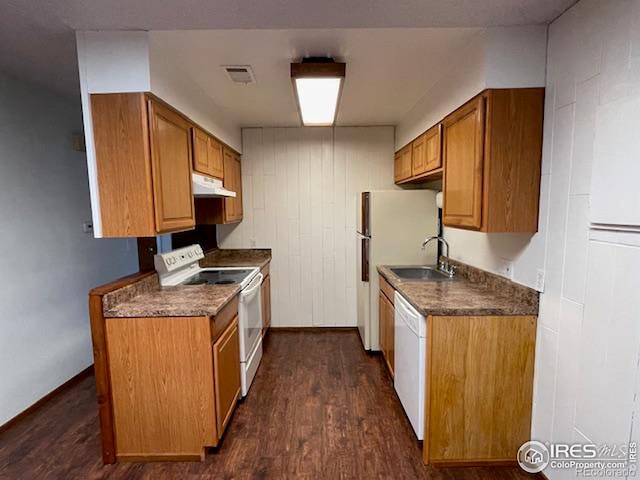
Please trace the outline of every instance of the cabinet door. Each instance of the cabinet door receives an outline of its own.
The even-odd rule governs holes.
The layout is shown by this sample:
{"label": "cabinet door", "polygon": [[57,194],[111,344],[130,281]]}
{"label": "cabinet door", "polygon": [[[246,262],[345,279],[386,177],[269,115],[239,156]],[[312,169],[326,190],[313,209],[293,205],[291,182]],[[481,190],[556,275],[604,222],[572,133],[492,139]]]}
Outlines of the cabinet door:
{"label": "cabinet door", "polygon": [[184,118],[168,108],[152,100],[148,100],[148,110],[150,127],[152,168],[156,226],[159,233],[193,228],[195,224],[191,177],[192,147],[190,125]]}
{"label": "cabinet door", "polygon": [[425,148],[424,146],[425,169],[424,172],[429,172],[442,166],[441,143],[441,125],[439,124],[427,131],[424,135]]}
{"label": "cabinet door", "polygon": [[379,338],[380,348],[384,357],[386,358],[387,344],[387,310],[385,301],[386,299],[381,290],[379,293],[379,304],[378,308],[379,320]]}
{"label": "cabinet door", "polygon": [[413,145],[409,144],[402,149],[396,153],[394,161],[394,179],[396,183],[403,181],[411,177],[412,173],[412,146]]}
{"label": "cabinet door", "polygon": [[242,194],[241,173],[240,158],[233,152],[224,148],[224,184],[225,188],[236,192],[236,198],[224,198],[224,223],[231,223],[240,221],[243,215],[242,204]]}
{"label": "cabinet door", "polygon": [[242,182],[241,161],[238,155],[234,154],[234,158],[236,167],[235,174],[236,172],[237,197],[236,198],[236,218],[239,222],[243,217],[243,201]]}
{"label": "cabinet door", "polygon": [[394,373],[394,341],[395,337],[394,326],[394,306],[382,291],[379,292],[379,325],[381,349],[388,369],[393,377]]}
{"label": "cabinet door", "polygon": [[436,125],[419,137],[413,142],[412,161],[412,177],[416,177],[422,175],[438,168],[442,166],[441,157],[441,144],[440,125]]}
{"label": "cabinet door", "polygon": [[394,347],[395,339],[395,321],[394,319],[395,315],[394,306],[385,296],[385,307],[387,311],[386,313],[387,327],[386,339],[387,343],[387,352],[386,359],[388,367],[392,376],[394,376],[394,367],[395,345]]}
{"label": "cabinet door", "polygon": [[237,316],[213,346],[214,376],[214,381],[216,404],[216,411],[218,435],[221,437],[230,419],[240,394],[241,389],[239,343],[238,321]]}
{"label": "cabinet door", "polygon": [[208,152],[208,143],[209,137],[206,133],[196,127],[192,128],[193,152],[193,169],[198,172],[205,175],[211,175],[210,170],[210,166]]}
{"label": "cabinet door", "polygon": [[261,294],[262,304],[263,326],[263,335],[265,334],[267,329],[270,327],[271,319],[271,303],[270,280],[270,276],[268,276],[263,279]]}
{"label": "cabinet door", "polygon": [[209,162],[210,174],[211,175],[220,179],[223,179],[224,164],[223,159],[223,145],[210,135],[208,138],[208,158]]}
{"label": "cabinet door", "polygon": [[427,171],[426,164],[426,133],[425,133],[412,142],[412,176],[421,175]]}
{"label": "cabinet door", "polygon": [[444,120],[443,125],[443,138],[444,160],[446,167],[444,177],[444,205],[443,220],[445,225],[479,229],[481,225],[484,133],[485,112],[484,98],[480,96],[463,106]]}

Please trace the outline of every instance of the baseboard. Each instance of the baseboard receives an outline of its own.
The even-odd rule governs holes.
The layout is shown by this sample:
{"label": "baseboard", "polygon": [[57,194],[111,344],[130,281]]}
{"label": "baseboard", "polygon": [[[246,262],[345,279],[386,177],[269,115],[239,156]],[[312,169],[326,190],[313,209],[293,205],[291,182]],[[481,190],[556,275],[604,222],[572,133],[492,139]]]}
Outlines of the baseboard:
{"label": "baseboard", "polygon": [[83,380],[87,377],[93,374],[93,364],[88,367],[77,374],[38,400],[26,409],[2,425],[0,425],[0,434],[1,434],[18,423],[25,418],[39,409],[53,397]]}
{"label": "baseboard", "polygon": [[147,462],[202,462],[205,458],[204,448],[201,453],[178,453],[144,454],[117,454],[116,457],[118,462],[132,462],[136,463]]}
{"label": "baseboard", "polygon": [[268,329],[277,332],[312,332],[316,333],[339,332],[347,332],[356,331],[358,327],[337,327],[333,326],[325,327],[280,327],[272,326]]}
{"label": "baseboard", "polygon": [[438,460],[434,461],[430,460],[429,465],[436,468],[468,467],[517,467],[518,465],[517,460],[507,459],[466,459],[464,460]]}

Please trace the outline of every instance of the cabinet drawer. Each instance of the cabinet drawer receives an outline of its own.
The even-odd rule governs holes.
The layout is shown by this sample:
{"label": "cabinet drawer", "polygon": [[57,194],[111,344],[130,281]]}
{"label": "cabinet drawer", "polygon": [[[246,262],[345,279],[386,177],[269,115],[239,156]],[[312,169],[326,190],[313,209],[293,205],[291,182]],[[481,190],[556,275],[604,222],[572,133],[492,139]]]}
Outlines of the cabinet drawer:
{"label": "cabinet drawer", "polygon": [[210,321],[211,325],[211,341],[215,342],[230,324],[237,315],[238,313],[238,306],[239,302],[237,294],[216,316],[212,317]]}
{"label": "cabinet drawer", "polygon": [[380,289],[391,303],[392,304],[394,304],[394,294],[395,290],[394,289],[387,281],[382,275],[379,275],[379,287]]}

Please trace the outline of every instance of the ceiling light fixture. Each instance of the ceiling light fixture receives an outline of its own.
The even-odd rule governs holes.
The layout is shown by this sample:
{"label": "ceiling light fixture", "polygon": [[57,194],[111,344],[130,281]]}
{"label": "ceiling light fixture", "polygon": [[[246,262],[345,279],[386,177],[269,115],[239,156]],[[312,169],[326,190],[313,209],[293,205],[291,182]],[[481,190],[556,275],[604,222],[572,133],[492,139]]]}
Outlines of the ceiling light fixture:
{"label": "ceiling light fixture", "polygon": [[337,109],[341,94],[346,71],[346,64],[334,62],[333,58],[317,57],[304,58],[300,63],[291,63],[291,76],[296,96],[299,113],[304,126],[331,126],[335,124]]}

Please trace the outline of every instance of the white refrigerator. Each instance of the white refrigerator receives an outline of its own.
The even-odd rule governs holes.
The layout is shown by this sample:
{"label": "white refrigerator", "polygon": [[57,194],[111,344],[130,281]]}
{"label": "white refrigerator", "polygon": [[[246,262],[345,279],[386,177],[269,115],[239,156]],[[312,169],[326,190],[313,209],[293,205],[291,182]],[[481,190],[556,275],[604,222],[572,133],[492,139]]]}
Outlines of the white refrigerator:
{"label": "white refrigerator", "polygon": [[425,190],[399,190],[395,191],[380,191],[362,192],[358,200],[358,216],[359,220],[356,232],[357,250],[357,325],[365,350],[380,350],[378,303],[379,280],[377,270],[377,265],[436,265],[437,249],[436,242],[431,242],[426,250],[422,250],[421,245],[425,238],[438,234],[438,211],[435,198],[437,191]]}

